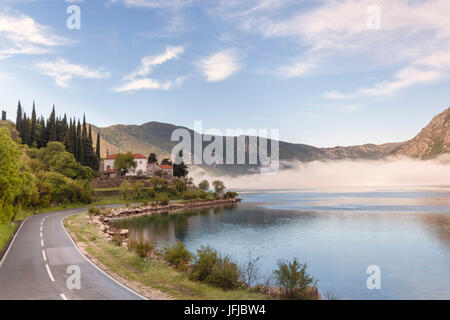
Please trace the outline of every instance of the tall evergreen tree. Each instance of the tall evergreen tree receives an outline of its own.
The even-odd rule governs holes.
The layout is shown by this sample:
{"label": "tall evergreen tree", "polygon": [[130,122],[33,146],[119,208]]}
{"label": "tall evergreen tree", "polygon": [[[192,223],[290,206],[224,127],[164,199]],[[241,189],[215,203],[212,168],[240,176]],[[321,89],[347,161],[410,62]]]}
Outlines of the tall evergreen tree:
{"label": "tall evergreen tree", "polygon": [[53,108],[49,119],[47,125],[48,137],[48,141],[57,141],[57,129],[56,118],[55,107],[53,104]]}
{"label": "tall evergreen tree", "polygon": [[6,111],[3,111],[2,109],[2,120],[7,120],[7,115]]}
{"label": "tall evergreen tree", "polygon": [[76,158],[78,162],[83,163],[84,161],[83,149],[82,144],[82,140],[81,125],[79,120],[78,119],[76,134]]}
{"label": "tall evergreen tree", "polygon": [[31,145],[30,140],[31,140],[31,136],[30,121],[27,117],[26,113],[24,113],[22,121],[22,129],[21,134],[22,142],[23,144],[27,144],[29,146]]}
{"label": "tall evergreen tree", "polygon": [[96,150],[96,156],[98,163],[100,163],[101,155],[101,151],[100,146],[101,148],[100,141],[100,133],[99,131],[97,135]]}
{"label": "tall evergreen tree", "polygon": [[40,128],[38,147],[41,148],[46,146],[47,142],[47,133],[45,120],[43,116],[42,115],[39,121],[40,127]]}
{"label": "tall evergreen tree", "polygon": [[21,135],[22,121],[22,117],[23,117],[21,104],[19,99],[18,104],[17,110],[16,123],[16,129]]}
{"label": "tall evergreen tree", "polygon": [[32,145],[35,141],[37,144],[37,123],[35,106],[35,102],[33,100],[33,105],[31,123],[31,128],[30,141],[30,145]]}

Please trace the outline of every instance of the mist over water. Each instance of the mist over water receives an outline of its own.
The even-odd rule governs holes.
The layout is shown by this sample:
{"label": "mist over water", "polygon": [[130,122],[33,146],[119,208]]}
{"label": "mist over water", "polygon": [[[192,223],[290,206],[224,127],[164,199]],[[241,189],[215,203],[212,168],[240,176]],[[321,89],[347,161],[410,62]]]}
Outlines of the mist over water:
{"label": "mist over water", "polygon": [[276,188],[285,189],[331,187],[396,186],[417,186],[450,185],[450,153],[431,160],[419,160],[408,158],[389,158],[382,160],[348,160],[301,162],[297,161],[291,162],[283,162],[280,167],[288,167],[288,169],[280,170],[274,175],[249,174],[237,177],[223,176],[216,176],[197,168],[191,168],[191,174],[196,184],[203,179],[211,180],[218,179],[223,180],[228,189],[272,189]]}

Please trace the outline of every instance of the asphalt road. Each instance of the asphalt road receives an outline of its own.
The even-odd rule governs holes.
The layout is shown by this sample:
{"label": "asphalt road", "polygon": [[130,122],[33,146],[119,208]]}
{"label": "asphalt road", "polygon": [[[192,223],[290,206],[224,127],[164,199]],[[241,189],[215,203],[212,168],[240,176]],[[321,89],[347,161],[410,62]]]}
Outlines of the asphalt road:
{"label": "asphalt road", "polygon": [[86,211],[86,207],[59,211],[32,216],[24,221],[0,264],[0,300],[95,300],[139,300],[144,298],[116,281],[89,261],[78,249],[63,227],[62,220],[68,216]]}

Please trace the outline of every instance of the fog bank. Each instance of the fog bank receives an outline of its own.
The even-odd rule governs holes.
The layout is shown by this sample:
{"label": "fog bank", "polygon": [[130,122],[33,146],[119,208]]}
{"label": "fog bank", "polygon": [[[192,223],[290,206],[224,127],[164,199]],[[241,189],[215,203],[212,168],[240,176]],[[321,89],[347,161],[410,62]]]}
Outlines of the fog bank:
{"label": "fog bank", "polygon": [[431,160],[419,160],[407,158],[390,158],[382,160],[355,160],[317,161],[306,163],[296,161],[283,164],[289,165],[289,169],[281,170],[273,175],[246,175],[238,177],[220,176],[212,175],[199,168],[190,168],[190,173],[196,184],[203,179],[211,181],[215,179],[223,180],[227,188],[257,189],[298,188],[331,187],[396,186],[450,185],[450,153]]}

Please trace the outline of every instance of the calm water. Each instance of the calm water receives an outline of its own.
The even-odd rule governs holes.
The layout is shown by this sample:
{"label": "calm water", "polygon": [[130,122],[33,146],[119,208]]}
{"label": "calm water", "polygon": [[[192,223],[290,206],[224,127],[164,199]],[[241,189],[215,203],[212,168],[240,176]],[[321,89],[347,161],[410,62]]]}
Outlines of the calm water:
{"label": "calm water", "polygon": [[[278,259],[291,259],[295,257],[308,264],[309,273],[319,280],[319,288],[322,293],[331,287],[344,299],[450,299],[450,187],[402,190],[388,189],[316,190],[239,191],[243,202],[234,208],[208,209],[153,217],[149,216],[121,221],[124,226],[130,229],[130,236],[136,240],[147,240],[160,247],[177,240],[184,242],[189,250],[194,251],[202,245],[209,245],[241,261],[247,260],[250,253],[252,257],[259,257],[262,270],[269,274],[274,268]],[[366,270],[369,265],[378,265],[381,269],[381,290],[368,290],[366,286],[367,275]]]}

